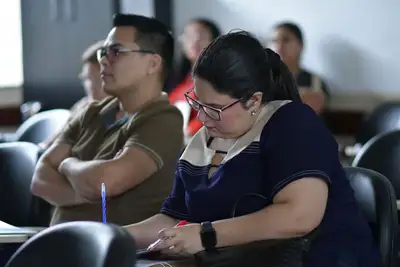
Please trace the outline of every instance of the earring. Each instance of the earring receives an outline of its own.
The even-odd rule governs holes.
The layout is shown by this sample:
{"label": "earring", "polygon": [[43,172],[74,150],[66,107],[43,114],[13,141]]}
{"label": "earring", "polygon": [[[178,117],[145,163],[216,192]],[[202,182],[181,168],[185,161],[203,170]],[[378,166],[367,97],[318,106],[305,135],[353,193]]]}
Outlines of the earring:
{"label": "earring", "polygon": [[256,115],[257,111],[258,110],[253,110],[251,113],[252,116]]}

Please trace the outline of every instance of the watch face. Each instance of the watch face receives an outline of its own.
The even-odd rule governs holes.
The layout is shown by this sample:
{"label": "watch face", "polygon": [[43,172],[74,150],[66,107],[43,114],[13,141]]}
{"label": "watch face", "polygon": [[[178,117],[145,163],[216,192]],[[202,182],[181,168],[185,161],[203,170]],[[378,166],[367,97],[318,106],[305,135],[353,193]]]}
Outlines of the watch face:
{"label": "watch face", "polygon": [[215,248],[217,240],[216,239],[216,234],[215,230],[210,222],[206,222],[201,224],[202,228],[201,235],[201,239],[203,247],[207,250]]}

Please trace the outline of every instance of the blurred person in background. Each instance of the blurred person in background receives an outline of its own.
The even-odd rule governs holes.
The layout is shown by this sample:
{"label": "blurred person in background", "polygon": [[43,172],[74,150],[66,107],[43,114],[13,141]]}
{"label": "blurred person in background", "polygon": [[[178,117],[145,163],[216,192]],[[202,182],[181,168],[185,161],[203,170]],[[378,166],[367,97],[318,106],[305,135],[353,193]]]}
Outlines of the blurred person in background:
{"label": "blurred person in background", "polygon": [[302,101],[312,107],[317,114],[321,114],[325,108],[328,101],[329,95],[326,84],[315,74],[308,71],[301,67],[301,57],[304,45],[304,39],[303,34],[299,26],[291,22],[281,22],[274,27],[274,36],[272,42],[272,49],[278,53],[283,61],[288,67],[295,79],[301,95]]}
{"label": "blurred person in background", "polygon": [[[88,104],[94,101],[101,101],[108,95],[103,91],[101,82],[100,67],[96,54],[98,49],[102,47],[104,40],[95,43],[90,46],[86,49],[82,55],[82,68],[79,77],[82,83],[86,96],[82,98],[73,105],[70,110],[71,114],[69,121],[73,120],[78,114],[87,108]],[[44,150],[51,146],[54,141],[58,137],[60,133],[58,133],[38,145],[43,150]]]}
{"label": "blurred person in background", "polygon": [[189,21],[184,28],[184,31],[179,40],[182,46],[183,53],[180,64],[175,75],[174,80],[175,85],[173,89],[169,94],[169,99],[171,103],[179,108],[183,114],[184,118],[184,127],[185,135],[190,138],[192,136],[202,127],[202,123],[197,118],[197,112],[189,107],[183,95],[193,87],[193,81],[191,75],[191,68],[203,49],[213,40],[219,36],[220,36],[221,32],[219,28],[213,21],[203,18],[196,18]]}

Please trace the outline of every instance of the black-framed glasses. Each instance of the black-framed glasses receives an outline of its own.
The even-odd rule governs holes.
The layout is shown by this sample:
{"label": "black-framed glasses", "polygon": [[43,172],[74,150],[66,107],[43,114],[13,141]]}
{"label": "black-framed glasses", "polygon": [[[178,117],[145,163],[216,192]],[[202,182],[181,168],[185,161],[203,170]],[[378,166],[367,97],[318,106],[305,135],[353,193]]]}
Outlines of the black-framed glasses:
{"label": "black-framed glasses", "polygon": [[117,59],[120,53],[127,53],[132,52],[141,53],[154,54],[156,53],[150,50],[136,49],[131,49],[120,46],[114,46],[112,45],[110,46],[103,47],[97,50],[97,59],[99,62],[105,57],[107,57],[111,62],[115,62]]}
{"label": "black-framed glasses", "polygon": [[240,102],[243,98],[241,98],[221,108],[217,108],[204,104],[201,103],[195,99],[190,96],[190,93],[195,89],[193,88],[184,94],[187,102],[194,110],[199,111],[200,111],[201,108],[207,116],[213,120],[218,121],[222,120],[221,119],[221,113],[225,110],[231,107]]}

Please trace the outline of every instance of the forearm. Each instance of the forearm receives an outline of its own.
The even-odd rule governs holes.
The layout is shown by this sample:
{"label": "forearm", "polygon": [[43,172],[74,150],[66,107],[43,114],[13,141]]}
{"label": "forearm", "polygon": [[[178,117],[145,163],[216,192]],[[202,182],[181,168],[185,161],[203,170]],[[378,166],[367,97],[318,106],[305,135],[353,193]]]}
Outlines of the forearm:
{"label": "forearm", "polygon": [[32,187],[32,192],[33,194],[42,198],[54,206],[66,206],[75,205],[83,202],[83,199],[79,198],[68,181],[59,173],[46,163],[39,163],[39,164],[33,178]]}
{"label": "forearm", "polygon": [[178,220],[163,214],[158,214],[138,223],[126,226],[123,228],[127,229],[134,238],[139,248],[147,248],[151,243],[155,242],[158,238],[158,232],[165,228],[171,228],[175,226],[178,222]]}
{"label": "forearm", "polygon": [[312,226],[309,225],[298,212],[295,212],[292,206],[288,204],[273,204],[260,211],[248,215],[230,219],[212,222],[217,234],[217,247],[238,245],[261,240],[289,238],[303,236],[312,230]]}
{"label": "forearm", "polygon": [[68,158],[60,164],[59,171],[61,173],[65,176],[77,193],[89,199],[96,199],[100,198],[100,194],[98,193],[100,190],[100,185],[96,189],[94,184],[97,184],[93,181],[98,181],[99,185],[101,182],[101,178],[105,175],[102,166],[102,164],[106,161],[102,160],[94,160],[89,162],[81,161],[75,158]]}

